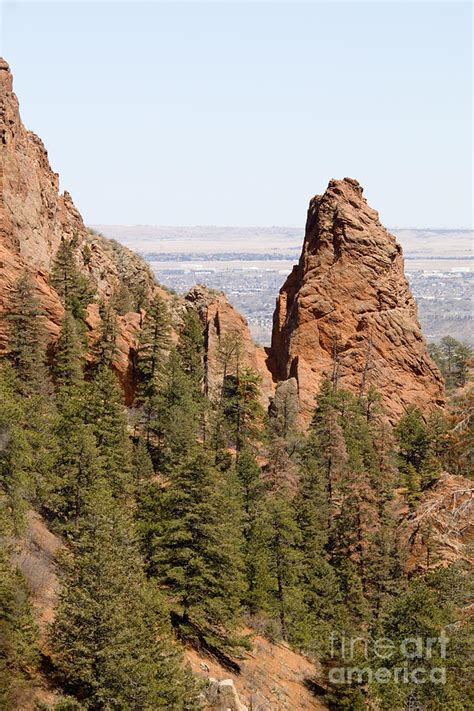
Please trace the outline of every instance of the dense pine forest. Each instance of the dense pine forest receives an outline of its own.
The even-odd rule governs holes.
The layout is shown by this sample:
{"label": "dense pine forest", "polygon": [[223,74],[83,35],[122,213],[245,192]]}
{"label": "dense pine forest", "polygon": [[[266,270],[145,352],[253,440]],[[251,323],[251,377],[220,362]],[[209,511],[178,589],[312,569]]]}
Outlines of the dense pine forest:
{"label": "dense pine forest", "polygon": [[[63,301],[64,315],[56,343],[49,346],[33,281],[26,271],[15,284],[8,315],[8,351],[0,363],[0,423],[1,551],[0,708],[20,709],[22,697],[41,675],[62,698],[52,706],[44,702],[38,708],[140,711],[205,709],[205,690],[185,661],[183,650],[192,646],[220,659],[238,659],[242,650],[251,648],[253,631],[288,645],[315,662],[314,688],[330,709],[416,709],[466,711],[474,705],[469,683],[469,629],[465,612],[469,597],[469,576],[462,559],[446,564],[439,540],[428,527],[423,533],[427,559],[417,566],[408,565],[409,552],[398,533],[397,507],[406,506],[409,515],[445,472],[469,477],[471,434],[469,427],[469,348],[448,337],[431,349],[449,387],[450,408],[427,415],[411,406],[395,426],[390,425],[373,387],[354,394],[339,387],[336,378],[325,380],[317,396],[309,430],[300,429],[296,395],[290,380],[278,386],[267,412],[262,403],[259,374],[244,364],[239,334],[223,336],[219,345],[219,384],[210,390],[206,378],[203,324],[193,308],[183,309],[176,338],[167,304],[159,295],[140,305],[142,320],[135,365],[134,403],[127,408],[113,365],[117,337],[116,318],[125,294],[100,305],[100,337],[90,343],[85,322],[86,307],[95,297],[93,287],[77,267],[73,243],[62,240],[49,280]],[[449,639],[446,654],[436,645],[424,665],[447,668],[445,681],[388,683],[373,677],[337,684],[329,672],[346,658],[341,639],[437,639],[445,633]],[[24,530],[26,513],[34,508],[61,541],[59,602],[42,645],[27,587],[15,564],[14,549]],[[372,647],[357,645],[352,667],[382,666]],[[396,655],[383,662],[388,669],[401,663]],[[415,667],[420,661],[413,657],[403,662]]]}

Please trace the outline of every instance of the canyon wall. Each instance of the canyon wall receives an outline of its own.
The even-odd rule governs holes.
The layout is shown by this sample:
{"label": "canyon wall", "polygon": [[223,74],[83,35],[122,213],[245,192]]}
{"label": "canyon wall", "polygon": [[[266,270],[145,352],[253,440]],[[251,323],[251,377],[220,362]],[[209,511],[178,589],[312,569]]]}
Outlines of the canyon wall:
{"label": "canyon wall", "polygon": [[[239,333],[244,344],[243,363],[266,374],[265,386],[271,390],[271,380],[264,364],[265,354],[252,343],[246,320],[228,303],[226,296],[201,288],[199,298],[174,296],[157,284],[150,269],[142,258],[120,244],[88,230],[69,193],[59,193],[59,177],[50,166],[47,152],[41,140],[24,126],[20,116],[18,100],[13,91],[12,74],[6,61],[0,58],[0,353],[8,349],[8,322],[4,317],[8,314],[12,291],[19,276],[27,269],[33,278],[50,340],[54,341],[58,336],[64,309],[58,295],[49,283],[49,274],[61,240],[74,241],[76,265],[96,289],[96,297],[88,308],[86,321],[90,342],[96,338],[100,327],[99,301],[108,301],[122,285],[133,291],[139,288],[148,299],[157,293],[167,302],[176,336],[184,309],[188,307],[196,308],[202,319],[209,351],[207,361],[210,381],[215,379],[217,341],[227,333]],[[118,316],[117,351],[114,364],[129,403],[133,400],[133,365],[140,327],[145,312],[130,312]]]}

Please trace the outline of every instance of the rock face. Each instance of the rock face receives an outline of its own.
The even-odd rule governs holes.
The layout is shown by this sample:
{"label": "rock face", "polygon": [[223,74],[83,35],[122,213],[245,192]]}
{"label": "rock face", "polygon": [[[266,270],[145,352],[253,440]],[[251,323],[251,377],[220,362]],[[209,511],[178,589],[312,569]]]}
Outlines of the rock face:
{"label": "rock face", "polygon": [[[64,309],[57,294],[48,284],[48,276],[61,239],[74,240],[76,245],[75,255],[78,266],[95,286],[98,298],[108,299],[121,282],[130,285],[140,283],[149,294],[155,288],[153,277],[149,269],[139,257],[117,243],[93,234],[86,229],[81,216],[68,193],[59,194],[59,177],[50,167],[46,150],[41,140],[25,128],[20,117],[18,101],[12,89],[12,76],[6,61],[0,58],[0,328],[0,351],[6,347],[7,334],[1,314],[8,310],[11,290],[18,276],[26,269],[32,273],[43,310],[48,331],[53,339],[57,336]],[[133,343],[133,332],[138,318],[119,318],[120,337],[117,367],[123,377],[128,366],[128,351]],[[93,339],[96,305],[91,305],[88,323]]]}
{"label": "rock face", "polygon": [[274,316],[272,344],[269,350],[268,365],[275,381],[296,377],[303,419],[308,421],[322,378],[334,378],[340,386],[356,392],[365,392],[371,385],[381,392],[383,404],[391,420],[398,418],[408,404],[415,404],[425,411],[443,403],[443,383],[439,371],[428,355],[417,317],[416,305],[404,274],[402,250],[395,238],[379,222],[378,213],[369,207],[356,180],[331,180],[324,195],[315,197],[310,201],[302,255],[280,291]]}
{"label": "rock face", "polygon": [[[98,300],[108,300],[121,285],[132,291],[138,289],[148,298],[157,292],[168,304],[176,334],[184,308],[191,305],[198,310],[206,335],[208,380],[210,387],[217,381],[217,354],[220,339],[229,333],[239,334],[243,346],[242,361],[244,366],[254,368],[262,373],[266,391],[272,390],[272,382],[265,365],[265,353],[253,344],[245,319],[230,305],[225,296],[202,288],[193,289],[186,299],[173,296],[156,284],[152,272],[140,257],[118,243],[88,231],[68,192],[59,195],[59,177],[50,167],[46,150],[40,139],[24,127],[20,117],[18,102],[12,88],[12,76],[6,60],[0,60],[0,353],[7,348],[8,334],[4,314],[8,311],[12,288],[20,275],[26,268],[33,277],[51,341],[57,338],[64,309],[57,294],[48,283],[49,273],[62,238],[74,240],[77,266],[96,288],[96,300],[88,306],[87,321],[90,341],[94,340],[100,327]],[[133,400],[133,364],[143,313],[130,312],[118,317],[117,351],[114,364],[129,403]]]}
{"label": "rock face", "polygon": [[239,343],[241,366],[260,372],[261,379],[262,402],[268,405],[268,399],[273,391],[272,379],[265,365],[266,356],[265,351],[253,342],[247,322],[234,308],[223,294],[199,285],[190,290],[186,297],[186,302],[194,308],[200,317],[204,329],[206,352],[206,388],[211,397],[222,377],[222,368],[219,362],[219,351],[226,339],[237,338]]}

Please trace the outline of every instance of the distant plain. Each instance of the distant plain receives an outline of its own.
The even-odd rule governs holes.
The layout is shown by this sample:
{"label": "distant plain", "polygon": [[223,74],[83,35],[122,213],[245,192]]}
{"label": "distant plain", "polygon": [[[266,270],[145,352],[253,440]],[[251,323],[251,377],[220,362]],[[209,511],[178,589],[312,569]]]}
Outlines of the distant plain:
{"label": "distant plain", "polygon": [[[180,293],[185,293],[194,283],[202,283],[225,292],[232,303],[246,316],[255,339],[266,346],[270,341],[273,310],[278,291],[292,267],[298,261],[304,236],[304,227],[272,227],[113,225],[92,225],[93,229],[120,242],[141,254],[151,266],[159,282]],[[472,326],[473,248],[474,233],[470,230],[396,228],[391,230],[404,248],[405,270],[418,303],[419,315],[425,336],[430,340],[436,340],[448,334],[460,339],[473,342]]]}

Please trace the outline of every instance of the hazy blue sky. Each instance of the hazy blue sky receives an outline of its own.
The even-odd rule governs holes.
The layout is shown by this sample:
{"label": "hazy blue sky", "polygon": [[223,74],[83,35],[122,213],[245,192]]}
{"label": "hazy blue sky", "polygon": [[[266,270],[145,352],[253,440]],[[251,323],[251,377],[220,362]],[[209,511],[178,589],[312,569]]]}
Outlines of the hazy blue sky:
{"label": "hazy blue sky", "polygon": [[235,3],[133,2],[15,2],[1,3],[1,53],[11,65],[24,123],[44,139],[54,169],[61,174],[61,188],[69,190],[88,223],[217,224],[303,224],[309,197],[324,190],[330,177],[355,176],[365,187],[366,196],[388,226],[468,227],[471,223],[472,159],[471,111],[472,5],[454,2],[239,2]]}

